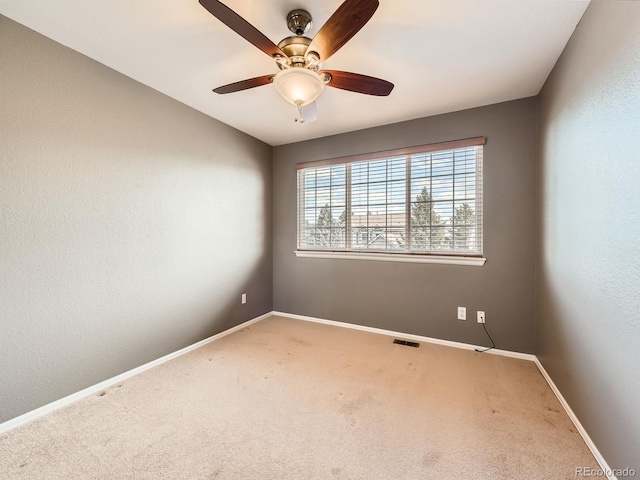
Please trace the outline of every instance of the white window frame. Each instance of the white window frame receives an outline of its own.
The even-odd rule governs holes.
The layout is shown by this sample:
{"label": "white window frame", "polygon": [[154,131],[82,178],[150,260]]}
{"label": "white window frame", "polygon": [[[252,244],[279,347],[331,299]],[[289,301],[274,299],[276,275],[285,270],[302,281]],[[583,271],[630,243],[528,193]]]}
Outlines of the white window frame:
{"label": "white window frame", "polygon": [[[486,261],[483,255],[483,147],[486,142],[486,136],[400,149],[298,164],[296,168],[298,172],[297,198],[297,245],[296,256],[304,258],[317,258],[425,263],[483,266]],[[351,185],[350,173],[346,174],[346,206],[347,216],[345,239],[346,243],[345,248],[333,249],[300,247],[303,226],[302,213],[304,206],[301,199],[302,177],[301,171],[329,166],[336,166],[360,162],[382,160],[399,156],[407,156],[407,188],[407,214],[404,225],[410,224],[411,196],[411,156],[458,149],[479,146],[475,172],[476,177],[475,194],[477,240],[480,246],[478,251],[466,255],[463,250],[401,251],[397,252],[351,249],[351,225],[349,212],[351,211]],[[410,225],[405,230],[409,233]]]}

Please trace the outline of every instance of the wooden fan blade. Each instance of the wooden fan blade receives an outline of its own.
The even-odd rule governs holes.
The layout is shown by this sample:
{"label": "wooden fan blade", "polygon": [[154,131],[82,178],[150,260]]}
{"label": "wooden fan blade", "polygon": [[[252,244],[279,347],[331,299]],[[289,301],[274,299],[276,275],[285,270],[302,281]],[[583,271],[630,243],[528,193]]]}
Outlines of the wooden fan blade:
{"label": "wooden fan blade", "polygon": [[378,0],[346,0],[342,4],[322,27],[312,41],[306,52],[316,52],[320,58],[320,61],[324,62],[356,34],[369,20],[379,6]]}
{"label": "wooden fan blade", "polygon": [[219,94],[226,94],[244,90],[268,84],[272,82],[274,76],[273,74],[267,75],[244,80],[236,82],[216,88],[212,91]]}
{"label": "wooden fan blade", "polygon": [[221,2],[216,0],[199,0],[200,4],[223,23],[245,39],[251,43],[271,57],[278,56],[286,57],[285,53],[263,34],[252,25],[239,15]]}
{"label": "wooden fan blade", "polygon": [[327,85],[332,87],[355,92],[369,95],[382,96],[388,96],[394,88],[394,84],[382,79],[354,73],[334,70],[322,70],[320,74],[325,73],[329,74],[331,78]]}

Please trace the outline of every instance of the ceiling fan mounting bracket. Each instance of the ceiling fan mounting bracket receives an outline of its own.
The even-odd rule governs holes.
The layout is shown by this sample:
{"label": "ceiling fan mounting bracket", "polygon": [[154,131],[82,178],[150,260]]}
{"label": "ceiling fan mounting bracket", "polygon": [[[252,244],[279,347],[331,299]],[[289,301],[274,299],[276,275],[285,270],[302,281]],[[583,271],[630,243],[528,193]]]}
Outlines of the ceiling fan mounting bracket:
{"label": "ceiling fan mounting bracket", "polygon": [[312,24],[312,17],[306,10],[297,9],[288,13],[287,18],[287,25],[290,31],[296,35],[301,36],[305,33],[311,28]]}

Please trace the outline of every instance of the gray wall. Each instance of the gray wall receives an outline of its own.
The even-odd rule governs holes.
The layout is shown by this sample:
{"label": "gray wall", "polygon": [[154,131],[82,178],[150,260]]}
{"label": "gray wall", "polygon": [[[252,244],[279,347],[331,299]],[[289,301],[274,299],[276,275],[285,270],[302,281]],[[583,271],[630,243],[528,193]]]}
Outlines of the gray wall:
{"label": "gray wall", "polygon": [[640,431],[640,135],[640,2],[592,2],[542,90],[540,97],[539,219],[538,310],[536,353],[605,458],[612,468],[634,467],[639,473]]}
{"label": "gray wall", "polygon": [[[1,422],[171,352],[272,309],[271,147],[185,106],[102,65],[0,16],[0,417]],[[248,293],[248,305],[240,305],[240,294]]]}
{"label": "gray wall", "polygon": [[[537,141],[537,98],[520,100],[293,144],[274,147],[274,308],[280,311],[341,321],[474,344],[489,344],[482,327],[475,322],[475,310],[486,310],[488,326],[500,348],[524,352],[534,352],[534,311],[536,206],[535,168]],[[296,258],[296,173],[294,167],[297,163],[478,136],[487,136],[484,157],[485,267],[346,260]],[[467,306],[468,321],[457,321],[457,306]]]}

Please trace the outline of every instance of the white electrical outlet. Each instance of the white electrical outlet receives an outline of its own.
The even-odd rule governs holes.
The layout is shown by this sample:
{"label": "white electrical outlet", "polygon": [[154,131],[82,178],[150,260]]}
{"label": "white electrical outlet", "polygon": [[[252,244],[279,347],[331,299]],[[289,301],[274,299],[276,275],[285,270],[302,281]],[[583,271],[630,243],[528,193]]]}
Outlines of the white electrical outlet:
{"label": "white electrical outlet", "polygon": [[466,320],[466,307],[458,307],[458,320]]}
{"label": "white electrical outlet", "polygon": [[246,304],[247,300],[247,298],[246,293],[243,293],[241,297],[241,302],[242,304]]}
{"label": "white electrical outlet", "polygon": [[483,311],[477,311],[477,322],[480,323],[485,323],[486,318],[485,316],[485,312]]}

